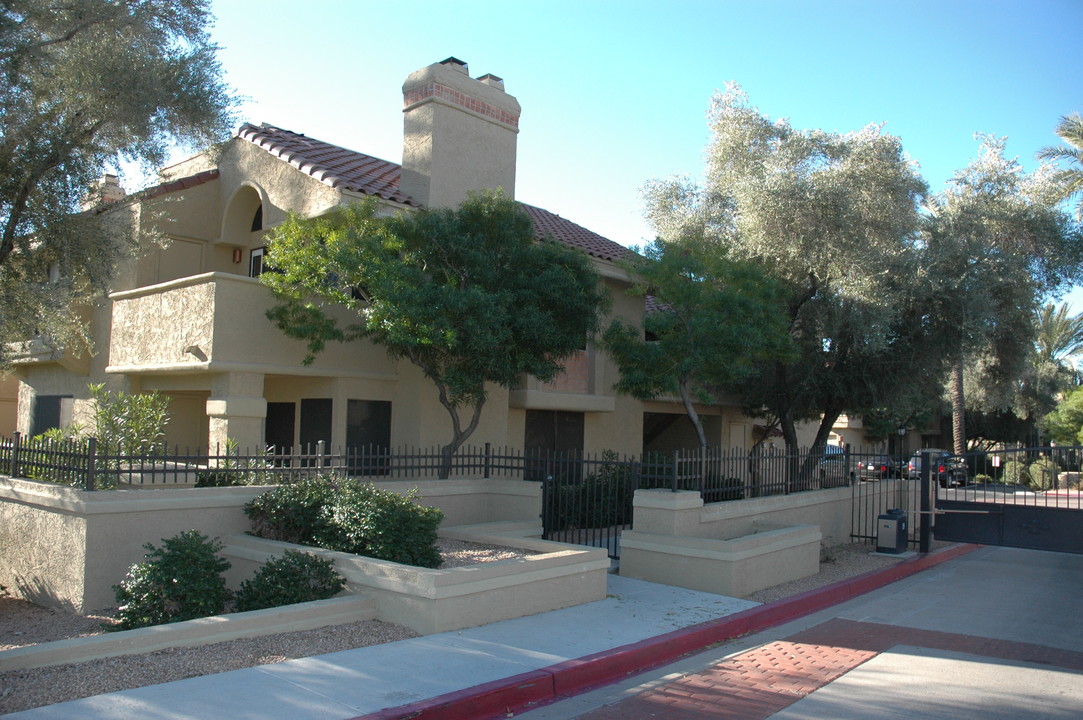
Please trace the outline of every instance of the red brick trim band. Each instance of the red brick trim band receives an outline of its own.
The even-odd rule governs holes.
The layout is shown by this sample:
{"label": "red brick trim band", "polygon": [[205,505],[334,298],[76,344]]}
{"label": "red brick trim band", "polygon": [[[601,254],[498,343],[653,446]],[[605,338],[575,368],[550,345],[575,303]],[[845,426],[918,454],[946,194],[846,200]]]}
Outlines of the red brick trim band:
{"label": "red brick trim band", "polygon": [[487,118],[517,129],[519,122],[519,115],[504,110],[454,89],[438,83],[432,82],[410,90],[404,96],[404,109],[431,99],[437,99],[464,109]]}
{"label": "red brick trim band", "polygon": [[642,641],[403,706],[383,710],[356,718],[362,720],[480,720],[508,717],[510,713],[581,693],[669,663],[712,645],[794,620],[851,599],[975,550],[978,545],[958,545],[798,595]]}

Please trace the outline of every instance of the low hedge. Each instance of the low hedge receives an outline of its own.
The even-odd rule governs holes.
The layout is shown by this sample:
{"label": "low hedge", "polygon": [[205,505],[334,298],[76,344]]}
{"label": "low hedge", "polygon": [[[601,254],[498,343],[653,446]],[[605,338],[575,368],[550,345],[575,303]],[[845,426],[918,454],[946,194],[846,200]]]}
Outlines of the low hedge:
{"label": "low hedge", "polygon": [[253,534],[270,539],[308,545],[412,565],[433,568],[440,566],[441,559],[436,544],[438,527],[444,516],[439,509],[418,504],[416,489],[404,495],[381,489],[372,484],[326,476],[277,487],[245,504],[244,511],[251,521]]}

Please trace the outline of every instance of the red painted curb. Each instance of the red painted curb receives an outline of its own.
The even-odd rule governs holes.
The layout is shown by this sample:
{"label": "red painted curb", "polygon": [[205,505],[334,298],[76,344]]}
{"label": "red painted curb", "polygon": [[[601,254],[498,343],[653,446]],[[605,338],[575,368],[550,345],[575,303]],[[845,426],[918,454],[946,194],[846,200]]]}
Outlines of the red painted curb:
{"label": "red painted curb", "polygon": [[385,709],[353,720],[481,720],[510,717],[515,711],[540,705],[596,688],[671,662],[718,643],[785,623],[841,603],[975,550],[979,545],[958,545],[791,597],[638,642],[399,707]]}
{"label": "red painted curb", "polygon": [[363,716],[363,720],[404,720],[421,717],[427,720],[461,720],[465,718],[505,717],[511,709],[523,708],[538,702],[538,697],[548,699],[555,696],[551,675],[545,668],[516,675],[407,705],[383,710]]}

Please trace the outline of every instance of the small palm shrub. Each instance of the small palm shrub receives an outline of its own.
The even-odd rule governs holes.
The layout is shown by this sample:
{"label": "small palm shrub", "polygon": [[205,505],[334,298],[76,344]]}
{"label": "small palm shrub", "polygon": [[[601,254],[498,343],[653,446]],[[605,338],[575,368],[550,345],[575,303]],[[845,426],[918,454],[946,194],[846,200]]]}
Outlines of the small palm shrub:
{"label": "small palm shrub", "polygon": [[240,612],[324,599],[333,597],[345,587],[345,580],[334,568],[332,561],[309,553],[287,550],[282,557],[273,558],[259,568],[253,578],[242,582],[235,600],[235,609]]}
{"label": "small palm shrub", "polygon": [[218,554],[223,547],[218,539],[211,540],[194,529],[164,540],[161,549],[146,543],[146,561],[131,566],[125,579],[113,588],[119,608],[115,616],[117,623],[108,629],[124,630],[209,616],[222,613],[231,594],[221,574],[232,565]]}
{"label": "small palm shrub", "polygon": [[129,393],[107,390],[103,383],[87,385],[95,402],[94,433],[100,445],[112,452],[131,453],[153,453],[162,451],[165,427],[169,420],[169,398],[155,391],[147,393]]}

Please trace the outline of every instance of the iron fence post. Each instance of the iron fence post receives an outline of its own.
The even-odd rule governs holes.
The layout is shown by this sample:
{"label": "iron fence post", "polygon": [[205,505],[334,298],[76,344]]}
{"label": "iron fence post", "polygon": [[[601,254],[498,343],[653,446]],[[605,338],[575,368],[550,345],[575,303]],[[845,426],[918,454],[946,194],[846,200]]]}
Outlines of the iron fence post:
{"label": "iron fence post", "polygon": [[679,455],[679,451],[674,450],[672,456],[671,491],[675,493],[678,491],[678,477]]}
{"label": "iron fence post", "polygon": [[934,486],[932,480],[931,465],[932,453],[925,451],[921,451],[921,465],[920,478],[921,484],[920,507],[920,526],[919,549],[921,553],[928,553],[931,549],[934,504],[933,499]]}
{"label": "iron fence post", "polygon": [[11,477],[15,478],[19,476],[20,450],[22,434],[17,431],[14,434],[13,448],[11,468]]}
{"label": "iron fence post", "polygon": [[96,490],[96,464],[97,442],[95,437],[88,438],[87,449],[87,472],[85,484],[87,492]]}
{"label": "iron fence post", "polygon": [[491,443],[486,441],[484,448],[483,475],[484,479],[489,479],[490,475],[491,457]]}

